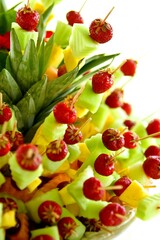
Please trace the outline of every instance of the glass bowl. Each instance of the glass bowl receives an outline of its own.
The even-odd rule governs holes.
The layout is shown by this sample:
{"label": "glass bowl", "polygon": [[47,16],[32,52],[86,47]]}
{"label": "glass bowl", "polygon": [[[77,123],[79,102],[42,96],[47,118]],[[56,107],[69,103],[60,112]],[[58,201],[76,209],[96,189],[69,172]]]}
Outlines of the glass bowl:
{"label": "glass bowl", "polygon": [[128,208],[126,209],[127,211],[126,220],[121,224],[119,226],[113,227],[106,227],[102,230],[98,232],[86,232],[82,240],[109,240],[113,239],[122,233],[125,229],[129,227],[129,226],[135,219],[135,209]]}

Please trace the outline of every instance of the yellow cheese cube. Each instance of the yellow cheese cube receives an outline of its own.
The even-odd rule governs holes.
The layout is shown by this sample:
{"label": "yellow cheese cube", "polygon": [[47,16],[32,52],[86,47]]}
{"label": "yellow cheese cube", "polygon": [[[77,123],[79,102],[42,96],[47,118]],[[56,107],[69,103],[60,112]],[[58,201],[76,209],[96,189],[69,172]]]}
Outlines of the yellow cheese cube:
{"label": "yellow cheese cube", "polygon": [[132,182],[119,197],[119,199],[123,202],[124,202],[132,207],[137,207],[140,200],[146,197],[147,195],[148,197],[148,193],[147,191],[138,181],[134,180]]}

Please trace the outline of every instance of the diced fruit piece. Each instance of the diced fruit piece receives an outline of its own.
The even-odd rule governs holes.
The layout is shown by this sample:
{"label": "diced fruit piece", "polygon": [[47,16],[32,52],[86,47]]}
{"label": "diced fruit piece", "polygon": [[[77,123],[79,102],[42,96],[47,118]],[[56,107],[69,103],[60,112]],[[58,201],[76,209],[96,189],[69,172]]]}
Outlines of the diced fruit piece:
{"label": "diced fruit piece", "polygon": [[64,187],[60,190],[59,189],[59,193],[63,201],[63,202],[66,206],[70,204],[72,204],[76,202],[74,198],[70,195],[67,188],[68,188],[68,185],[67,185]]}
{"label": "diced fruit piece", "polygon": [[2,227],[7,228],[5,229],[10,228],[16,226],[17,223],[16,218],[16,213],[15,209],[8,211],[3,213],[2,218]]}
{"label": "diced fruit piece", "polygon": [[[60,240],[60,238],[57,226],[45,226],[47,227],[36,229],[31,231],[31,239],[35,240],[33,239],[37,239],[36,240],[38,239],[35,237],[39,237],[41,238],[39,240],[41,239],[44,240]],[[47,237],[45,236],[45,238],[40,237],[43,236],[43,235],[47,235]]]}
{"label": "diced fruit piece", "polygon": [[71,163],[78,159],[81,153],[80,148],[78,144],[73,144],[75,145],[68,145],[69,156],[68,157],[68,161]]}
{"label": "diced fruit piece", "polygon": [[159,204],[160,194],[158,193],[156,194],[154,194],[146,197],[139,201],[139,203],[137,207],[136,214],[137,217],[143,220],[148,220],[152,218],[153,217],[158,214],[159,210]]}
{"label": "diced fruit piece", "polygon": [[69,72],[75,68],[75,66],[76,68],[78,64],[81,59],[82,58],[74,56],[72,49],[68,46],[65,50],[64,48],[64,61],[66,68],[67,72]]}
{"label": "diced fruit piece", "polygon": [[106,120],[109,116],[110,114],[106,105],[102,102],[99,107],[97,111],[93,114],[91,115],[92,121],[92,122],[95,126],[97,130],[98,129],[99,132],[102,132],[105,126]]}
{"label": "diced fruit piece", "polygon": [[84,217],[89,219],[91,218],[99,220],[99,213],[108,203],[106,201],[102,201],[101,200],[97,201],[90,201],[87,205],[87,207],[84,211],[81,207],[79,213],[78,215],[81,217]]}
{"label": "diced fruit piece", "polygon": [[[53,112],[51,112],[45,119],[44,121],[40,126],[36,132],[32,140],[32,143],[42,147],[44,153],[47,145],[52,141],[63,138],[63,136],[67,127],[67,124],[62,124],[57,122],[54,116]],[[50,129],[50,131],[47,130]]]}
{"label": "diced fruit piece", "polygon": [[138,206],[140,200],[148,196],[148,192],[147,191],[138,181],[134,180],[133,180],[131,184],[127,187],[119,197],[119,199],[123,202],[124,202],[130,206],[135,208],[136,207]]}
{"label": "diced fruit piece", "polygon": [[69,184],[67,189],[68,189],[69,194],[75,199],[77,203],[81,208],[85,210],[87,207],[87,203],[92,200],[90,200],[85,197],[83,193],[83,183],[89,178],[94,176],[92,168],[89,166],[83,171]]}
{"label": "diced fruit piece", "polygon": [[81,59],[87,56],[92,53],[97,49],[98,45],[94,40],[89,37],[89,31],[87,27],[82,24],[75,24],[73,25],[72,34],[70,38],[69,45],[73,52],[73,55],[78,58],[82,58]]}
{"label": "diced fruit piece", "polygon": [[13,22],[12,23],[12,27],[15,31],[17,36],[22,50],[26,50],[25,49],[30,39],[33,39],[36,45],[38,38],[38,32],[34,31],[27,31],[21,28],[17,23]]}
{"label": "diced fruit piece", "polygon": [[57,23],[54,35],[54,43],[57,45],[63,47],[61,48],[66,48],[68,46],[70,37],[72,33],[72,27],[65,23],[61,21],[57,21]]}
{"label": "diced fruit piece", "polygon": [[37,190],[37,187],[41,184],[42,180],[39,178],[36,179],[26,187],[28,188],[30,192],[33,192],[36,188]]}
{"label": "diced fruit piece", "polygon": [[3,174],[0,172],[0,186],[5,182],[5,178]]}
{"label": "diced fruit piece", "polygon": [[90,80],[88,80],[83,91],[79,97],[77,103],[77,105],[86,109],[87,108],[91,113],[95,113],[98,109],[101,103],[103,97],[103,93],[101,94],[97,94],[93,92],[92,88],[92,84]]}
{"label": "diced fruit piece", "polygon": [[51,53],[49,60],[48,66],[50,66],[56,68],[57,68],[62,61],[64,56],[62,47],[56,44],[54,44],[52,48]]}
{"label": "diced fruit piece", "polygon": [[45,73],[45,75],[46,75],[48,80],[51,81],[57,78],[58,76],[58,72],[57,68],[51,66],[49,67],[48,67]]}

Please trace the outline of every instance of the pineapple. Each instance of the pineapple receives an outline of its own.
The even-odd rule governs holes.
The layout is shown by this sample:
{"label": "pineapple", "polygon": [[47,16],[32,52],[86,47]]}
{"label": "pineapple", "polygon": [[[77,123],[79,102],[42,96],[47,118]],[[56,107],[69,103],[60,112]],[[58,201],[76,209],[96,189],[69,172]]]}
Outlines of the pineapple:
{"label": "pineapple", "polygon": [[[79,88],[82,82],[88,79],[100,68],[106,68],[118,54],[109,55],[101,54],[84,59],[79,60],[76,66],[65,74],[57,78],[53,81],[48,81],[45,71],[49,65],[52,50],[55,45],[54,39],[54,35],[50,38],[48,42],[44,42],[44,36],[46,29],[46,22],[54,4],[51,4],[41,16],[38,28],[38,41],[36,42],[31,38],[24,50],[20,48],[21,46],[14,27],[10,31],[10,40],[11,42],[10,51],[5,59],[5,64],[0,73],[0,91],[3,95],[3,101],[9,104],[14,111],[17,122],[17,128],[24,134],[26,142],[31,141],[36,131],[52,110],[54,105],[58,102],[63,100],[67,95],[75,93]],[[86,75],[83,74],[89,69],[90,73]],[[58,34],[64,30],[62,29],[58,29]],[[65,63],[63,58],[59,65]],[[56,45],[58,36],[56,34]],[[72,40],[73,39],[72,32],[71,33]]]}

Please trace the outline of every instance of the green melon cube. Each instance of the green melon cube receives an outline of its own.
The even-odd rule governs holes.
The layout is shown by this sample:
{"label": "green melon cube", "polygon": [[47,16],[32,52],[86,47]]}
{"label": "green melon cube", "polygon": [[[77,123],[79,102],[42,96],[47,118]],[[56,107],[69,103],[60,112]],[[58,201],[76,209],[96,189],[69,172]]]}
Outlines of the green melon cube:
{"label": "green melon cube", "polygon": [[81,240],[84,234],[86,229],[84,225],[70,212],[65,208],[62,208],[62,213],[61,218],[65,217],[69,217],[73,218],[76,223],[77,226],[72,234],[72,235],[67,238],[69,240]]}
{"label": "green melon cube", "polygon": [[63,204],[62,200],[60,196],[57,188],[54,189],[49,191],[40,195],[41,196],[34,197],[36,198],[29,200],[31,201],[26,202],[26,207],[28,211],[30,216],[32,219],[33,220],[37,223],[39,223],[41,220],[38,214],[38,208],[43,202],[48,200],[57,202],[61,207]]}
{"label": "green melon cube", "polygon": [[[3,209],[3,203],[0,202],[0,229],[2,225],[2,221]],[[0,237],[0,239],[1,239],[1,238]]]}
{"label": "green melon cube", "polygon": [[26,47],[30,39],[33,39],[35,43],[35,45],[37,44],[38,36],[38,32],[34,31],[27,31],[21,28],[17,23],[13,22],[12,23],[11,28],[15,28],[14,29],[17,35],[21,48],[21,50],[25,50]]}
{"label": "green melon cube", "polygon": [[5,236],[5,229],[1,228],[0,229],[0,238],[1,240],[5,240],[6,239]]}
{"label": "green melon cube", "polygon": [[103,207],[104,208],[108,203],[105,201],[91,201],[87,204],[87,208],[85,210],[81,209],[80,208],[79,216],[80,216],[91,219],[91,218],[96,219],[98,220],[99,218],[99,213]]}
{"label": "green melon cube", "polygon": [[56,172],[57,169],[66,161],[67,161],[69,154],[69,152],[66,157],[63,159],[59,161],[53,161],[49,159],[48,158],[46,154],[44,154],[42,158],[42,162],[44,170],[46,170],[52,173]]}
{"label": "green melon cube", "polygon": [[104,145],[102,141],[102,133],[98,133],[94,135],[89,138],[85,139],[85,144],[86,144],[88,148],[91,153],[97,149],[98,150],[100,151],[98,152],[105,153],[109,153],[107,154],[111,153],[111,151],[107,149]]}
{"label": "green melon cube", "polygon": [[160,193],[156,193],[158,194],[151,195],[140,200],[136,211],[136,216],[141,219],[144,220],[148,220],[152,218],[158,214],[159,213],[159,209],[158,209],[160,201]]}
{"label": "green melon cube", "polygon": [[55,44],[59,45],[63,48],[66,48],[68,46],[70,37],[72,32],[72,27],[68,24],[64,23],[60,21],[57,21],[57,23],[54,35],[54,40]]}
{"label": "green melon cube", "polygon": [[92,84],[91,80],[88,80],[83,91],[79,97],[77,103],[77,105],[83,108],[87,109],[92,113],[98,112],[97,111],[102,101],[103,95],[103,93],[99,94],[94,93],[92,89]]}
{"label": "green melon cube", "polygon": [[42,174],[43,171],[42,164],[35,170],[33,171],[26,170],[21,168],[21,167],[18,163],[16,159],[16,154],[13,154],[11,158],[9,160],[9,164],[11,171],[11,173],[12,177],[19,189],[23,190],[25,188]]}
{"label": "green melon cube", "polygon": [[5,184],[5,179],[4,175],[0,172],[0,187],[4,182]]}
{"label": "green melon cube", "polygon": [[19,213],[23,213],[21,212],[26,213],[27,211],[25,205],[25,204],[22,200],[18,199],[17,198],[12,196],[13,195],[11,195],[7,193],[4,192],[0,193],[0,199],[1,197],[4,198],[9,198],[13,199],[16,203],[18,207],[17,212]]}
{"label": "green melon cube", "polygon": [[129,167],[127,171],[127,175],[130,179],[135,180],[136,180],[142,184],[142,185],[146,185],[148,183],[150,186],[150,179],[145,173],[143,169],[142,162],[140,162],[142,161],[138,162]]}
{"label": "green melon cube", "polygon": [[52,237],[56,240],[60,240],[59,232],[58,231],[58,227],[56,226],[46,226],[48,227],[32,230],[31,233],[31,238],[32,238],[42,235],[48,235]]}
{"label": "green melon cube", "polygon": [[83,193],[83,185],[84,181],[88,179],[89,178],[94,176],[93,170],[91,166],[89,166],[82,172],[69,184],[68,185],[67,189],[69,193],[75,200],[80,207],[81,208],[84,210],[88,208],[87,207],[88,203],[92,200],[86,198]]}
{"label": "green melon cube", "polygon": [[101,103],[96,113],[95,113],[91,115],[92,121],[92,122],[98,130],[98,131],[102,131],[105,125],[106,121],[106,120],[110,114],[110,113],[106,104],[102,103]]}
{"label": "green melon cube", "polygon": [[96,50],[97,50],[98,46],[99,46],[98,43],[93,40],[89,35],[89,30],[85,25],[76,23],[76,24],[73,25],[73,28],[69,43],[69,45],[71,48],[75,57],[79,58],[83,58],[88,56],[88,55],[92,53]]}
{"label": "green melon cube", "polygon": [[68,145],[69,156],[68,157],[68,161],[71,163],[76,160],[77,160],[81,152],[80,153],[80,148],[78,144],[74,144],[72,145]]}

